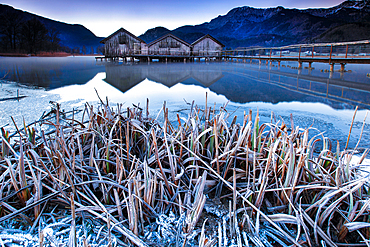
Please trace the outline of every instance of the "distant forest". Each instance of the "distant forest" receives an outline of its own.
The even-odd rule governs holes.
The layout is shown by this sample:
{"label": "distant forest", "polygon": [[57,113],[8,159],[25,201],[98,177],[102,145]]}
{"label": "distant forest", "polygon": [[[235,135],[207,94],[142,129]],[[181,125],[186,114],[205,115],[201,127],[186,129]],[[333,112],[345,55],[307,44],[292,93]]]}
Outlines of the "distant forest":
{"label": "distant forest", "polygon": [[7,11],[0,15],[0,53],[16,53],[37,54],[41,52],[64,52],[78,54],[89,54],[94,52],[94,48],[86,47],[87,46],[72,48],[61,45],[60,32],[56,28],[52,27],[48,29],[45,24],[35,17],[31,19],[25,19],[19,12],[11,11]]}

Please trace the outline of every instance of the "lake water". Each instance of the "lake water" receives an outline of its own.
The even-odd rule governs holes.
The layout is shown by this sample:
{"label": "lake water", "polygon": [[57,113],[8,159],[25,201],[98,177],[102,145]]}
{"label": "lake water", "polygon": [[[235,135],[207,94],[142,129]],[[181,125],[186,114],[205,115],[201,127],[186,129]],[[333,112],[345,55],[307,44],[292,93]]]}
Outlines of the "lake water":
{"label": "lake water", "polygon": [[[230,123],[235,114],[241,122],[245,113],[251,109],[255,115],[259,111],[262,122],[271,122],[272,111],[277,121],[285,121],[289,126],[291,113],[296,127],[307,128],[311,126],[318,129],[311,134],[323,132],[335,143],[337,139],[343,149],[347,139],[355,107],[359,107],[355,120],[350,141],[350,147],[354,147],[359,139],[365,115],[370,106],[370,79],[366,76],[370,71],[370,65],[347,65],[346,70],[352,71],[343,73],[338,72],[326,73],[329,65],[313,63],[314,70],[303,69],[298,70],[291,67],[297,67],[297,63],[291,62],[284,63],[278,68],[276,63],[271,66],[245,63],[207,63],[203,62],[193,63],[171,63],[129,64],[106,62],[97,62],[91,57],[39,58],[35,57],[17,58],[0,57],[0,78],[4,78],[0,84],[0,127],[4,126],[10,130],[14,130],[10,117],[13,116],[17,124],[21,124],[24,117],[26,124],[39,119],[44,112],[50,110],[49,101],[58,101],[65,110],[82,108],[86,102],[95,105],[99,101],[95,89],[104,101],[107,97],[112,106],[117,103],[123,103],[127,108],[133,104],[145,106],[147,97],[150,101],[150,113],[155,117],[165,102],[169,109],[171,118],[175,119],[177,113],[185,117],[192,101],[204,109],[206,92],[208,96],[208,106],[216,105],[216,109],[227,103],[227,111],[231,114]],[[365,125],[360,147],[370,148],[370,115]],[[17,96],[17,92],[28,97],[18,100],[1,100]]]}

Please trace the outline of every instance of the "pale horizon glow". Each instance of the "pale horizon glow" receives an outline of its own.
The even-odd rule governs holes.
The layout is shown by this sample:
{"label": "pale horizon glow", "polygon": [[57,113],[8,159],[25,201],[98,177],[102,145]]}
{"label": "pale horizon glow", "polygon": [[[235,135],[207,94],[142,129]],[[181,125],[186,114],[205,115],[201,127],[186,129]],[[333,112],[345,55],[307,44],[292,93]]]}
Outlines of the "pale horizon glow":
{"label": "pale horizon glow", "polygon": [[138,36],[144,33],[149,29],[161,26],[172,30],[185,25],[195,25],[210,21],[220,15],[224,15],[234,8],[244,6],[249,6],[257,8],[265,8],[281,6],[288,8],[327,8],[340,4],[343,0],[314,0],[310,1],[300,0],[261,0],[257,2],[250,0],[232,0],[226,1],[222,0],[202,0],[175,1],[165,0],[158,1],[150,0],[109,0],[105,1],[97,0],[31,0],[6,0],[1,4],[6,4],[18,9],[45,17],[54,20],[72,24],[79,24],[83,25],[99,37],[106,37],[122,27],[134,34]]}

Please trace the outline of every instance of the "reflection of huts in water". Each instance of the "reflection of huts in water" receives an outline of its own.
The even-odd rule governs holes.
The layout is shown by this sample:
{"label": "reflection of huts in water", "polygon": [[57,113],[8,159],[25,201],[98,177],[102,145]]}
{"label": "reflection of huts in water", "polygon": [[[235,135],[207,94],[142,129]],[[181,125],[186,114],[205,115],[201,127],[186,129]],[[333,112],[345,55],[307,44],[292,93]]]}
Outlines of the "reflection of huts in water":
{"label": "reflection of huts in water", "polygon": [[137,66],[131,66],[113,65],[109,63],[105,67],[106,73],[106,77],[105,81],[116,88],[123,92],[127,91],[141,82],[146,79],[147,75],[147,71],[145,67]]}
{"label": "reflection of huts in water", "polygon": [[212,56],[217,57],[221,55],[224,45],[210,35],[206,35],[200,38],[191,44],[190,44],[174,35],[169,33],[147,44],[142,40],[123,28],[121,28],[100,42],[105,45],[105,56],[113,58],[116,57],[122,57],[138,55],[148,55],[153,56],[157,55],[172,56],[204,56],[208,57]]}
{"label": "reflection of huts in water", "polygon": [[147,53],[147,47],[145,42],[123,28],[121,28],[114,33],[109,36],[101,41],[104,45],[105,56],[110,57],[114,57],[131,55],[136,54],[143,54]]}
{"label": "reflection of huts in water", "polygon": [[[204,86],[208,87],[223,77],[223,73],[218,65],[210,65],[212,64],[205,65],[189,63],[180,65],[175,63],[165,64],[160,63],[154,64],[137,64],[133,66],[129,66],[120,64],[112,64],[108,63],[105,67],[106,73],[106,82],[123,92],[127,91],[147,78],[152,81],[171,87],[175,85],[186,81],[191,78],[198,82]],[[194,83],[194,80],[187,82],[190,83]]]}
{"label": "reflection of huts in water", "polygon": [[208,34],[199,39],[192,43],[192,52],[194,56],[220,56],[222,51],[225,46],[217,40],[210,35]]}
{"label": "reflection of huts in water", "polygon": [[191,45],[177,37],[171,34],[168,34],[158,39],[153,41],[147,45],[148,47],[148,51],[149,55],[190,55],[191,51]]}
{"label": "reflection of huts in water", "polygon": [[148,73],[147,77],[148,79],[162,84],[168,86],[166,87],[171,87],[188,79],[191,78],[191,72],[189,68],[190,67],[184,66],[182,68],[175,66],[164,66],[159,65],[155,66],[148,66]]}
{"label": "reflection of huts in water", "polygon": [[191,75],[192,78],[199,82],[204,86],[208,87],[210,86],[224,77],[222,70],[217,67],[212,67],[208,66],[201,69],[196,69],[192,70]]}

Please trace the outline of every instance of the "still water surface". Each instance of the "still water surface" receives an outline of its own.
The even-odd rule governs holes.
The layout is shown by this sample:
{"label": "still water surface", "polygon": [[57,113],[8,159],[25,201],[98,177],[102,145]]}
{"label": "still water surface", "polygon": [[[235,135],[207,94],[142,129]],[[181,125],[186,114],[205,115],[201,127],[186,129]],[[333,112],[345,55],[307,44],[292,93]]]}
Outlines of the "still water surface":
{"label": "still water surface", "polygon": [[[295,62],[285,63],[280,67],[245,63],[172,63],[128,64],[105,62],[97,62],[91,57],[37,58],[0,58],[0,78],[5,78],[0,85],[0,100],[16,96],[18,88],[20,95],[29,96],[18,101],[10,100],[0,101],[0,127],[12,128],[10,116],[14,117],[18,123],[24,118],[27,123],[37,120],[43,112],[50,110],[49,101],[58,101],[66,111],[75,108],[82,108],[86,102],[96,104],[98,100],[95,89],[103,100],[107,98],[111,104],[122,103],[127,107],[133,104],[145,106],[147,97],[150,101],[150,109],[153,117],[159,112],[165,101],[174,120],[177,113],[186,117],[191,101],[203,108],[205,104],[205,95],[208,94],[208,106],[216,104],[216,109],[227,103],[227,110],[231,115],[230,122],[235,114],[241,122],[245,113],[251,109],[255,115],[258,109],[262,122],[270,122],[272,113],[276,121],[284,121],[290,126],[290,115],[292,114],[295,126],[316,128],[334,141],[338,140],[342,149],[345,146],[355,107],[359,107],[356,117],[349,145],[354,148],[359,138],[365,115],[370,106],[370,79],[366,76],[370,71],[370,65],[347,65],[346,69],[352,71],[344,73],[337,72],[329,73],[321,71],[329,68],[329,65],[313,64],[314,70],[303,69],[299,70],[290,68],[298,66]],[[363,134],[359,147],[370,148],[370,119],[366,119]],[[320,133],[313,130],[312,134]]]}

